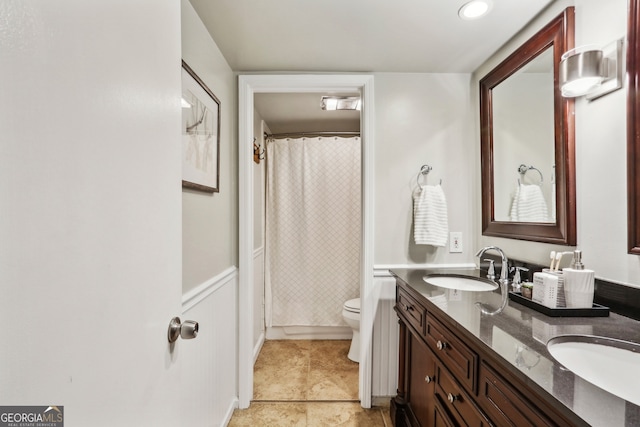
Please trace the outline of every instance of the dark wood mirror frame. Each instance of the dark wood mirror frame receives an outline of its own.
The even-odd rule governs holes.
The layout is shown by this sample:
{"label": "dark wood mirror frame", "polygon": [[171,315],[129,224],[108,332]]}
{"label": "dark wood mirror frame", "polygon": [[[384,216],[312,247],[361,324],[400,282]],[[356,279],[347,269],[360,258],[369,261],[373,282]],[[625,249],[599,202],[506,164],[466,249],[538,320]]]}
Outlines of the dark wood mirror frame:
{"label": "dark wood mirror frame", "polygon": [[[576,245],[575,149],[574,100],[561,97],[559,85],[559,66],[562,54],[574,46],[574,7],[569,7],[528,40],[480,81],[481,162],[482,175],[482,223],[483,235],[567,245]],[[494,213],[494,165],[493,142],[492,89],[502,82],[550,47],[553,47],[554,75],[554,124],[556,183],[556,223],[532,223],[496,221]]]}
{"label": "dark wood mirror frame", "polygon": [[627,168],[628,180],[627,184],[628,198],[628,253],[640,255],[640,124],[640,0],[629,0],[627,68],[628,89],[627,108]]}

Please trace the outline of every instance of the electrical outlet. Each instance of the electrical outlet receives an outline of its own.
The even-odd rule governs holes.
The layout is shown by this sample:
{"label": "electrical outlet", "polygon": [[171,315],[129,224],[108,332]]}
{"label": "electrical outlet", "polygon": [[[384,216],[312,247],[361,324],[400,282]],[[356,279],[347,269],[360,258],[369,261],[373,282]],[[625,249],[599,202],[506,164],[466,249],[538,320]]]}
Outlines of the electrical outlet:
{"label": "electrical outlet", "polygon": [[450,232],[449,247],[450,245],[449,249],[450,253],[458,253],[463,252],[462,233],[463,232]]}

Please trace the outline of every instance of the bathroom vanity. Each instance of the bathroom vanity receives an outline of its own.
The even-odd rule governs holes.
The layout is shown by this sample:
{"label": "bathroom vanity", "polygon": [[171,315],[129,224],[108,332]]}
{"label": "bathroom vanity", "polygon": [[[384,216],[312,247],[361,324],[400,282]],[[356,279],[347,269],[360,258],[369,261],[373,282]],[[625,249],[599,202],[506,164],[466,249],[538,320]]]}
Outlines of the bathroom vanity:
{"label": "bathroom vanity", "polygon": [[[640,407],[608,392],[575,375],[553,359],[546,347],[547,340],[559,335],[575,334],[603,336],[640,343],[640,322],[612,313],[607,317],[550,317],[512,301],[501,313],[492,316],[481,313],[479,305],[486,307],[499,307],[501,303],[500,291],[472,292],[433,286],[422,279],[429,274],[454,274],[481,277],[480,269],[451,270],[426,270],[398,269],[391,272],[396,278],[396,309],[400,325],[398,393],[391,403],[391,417],[395,426],[595,426],[640,426]],[[631,376],[640,376],[635,371]]]}

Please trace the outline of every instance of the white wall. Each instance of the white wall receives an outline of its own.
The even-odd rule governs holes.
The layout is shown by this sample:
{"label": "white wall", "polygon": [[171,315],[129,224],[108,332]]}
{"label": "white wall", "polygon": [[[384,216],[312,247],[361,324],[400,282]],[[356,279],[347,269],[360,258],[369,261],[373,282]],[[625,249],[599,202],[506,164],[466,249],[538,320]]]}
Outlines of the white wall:
{"label": "white wall", "polygon": [[182,57],[221,101],[220,182],[220,192],[211,194],[182,189],[183,232],[183,318],[199,321],[200,329],[198,337],[183,348],[182,389],[179,394],[183,410],[182,426],[199,426],[224,425],[228,422],[237,403],[238,383],[238,275],[237,162],[237,82],[234,74],[188,0],[181,0],[182,24]]}
{"label": "white wall", "polygon": [[[474,180],[477,159],[469,148],[474,142],[474,122],[472,114],[470,88],[470,74],[432,74],[376,73],[375,78],[375,132],[376,136],[375,161],[375,250],[374,261],[376,265],[397,265],[435,263],[463,263],[472,260],[474,245],[472,241],[473,233],[473,201],[471,196],[476,189]],[[423,164],[431,165],[433,169],[428,177],[428,184],[436,184],[441,179],[447,199],[449,218],[449,230],[463,232],[463,253],[449,253],[448,248],[437,248],[414,244],[412,234],[412,193],[416,187],[416,178]]]}
{"label": "white wall", "polygon": [[[640,257],[627,254],[626,228],[627,224],[626,153],[626,83],[623,89],[591,102],[581,98],[576,101],[575,115],[576,121],[576,167],[578,248],[582,250],[585,264],[596,271],[597,277],[640,287]],[[477,81],[551,19],[568,6],[575,5],[576,23],[575,46],[594,43],[605,43],[626,36],[627,14],[627,0],[585,0],[567,1],[558,1],[548,10],[534,20],[530,26],[483,65],[474,75],[473,87],[477,87]],[[573,250],[569,247],[481,236],[480,193],[480,171],[477,170],[474,192],[476,199],[474,216],[479,246],[494,244],[504,249],[509,256],[537,263],[548,263],[550,250]],[[477,160],[479,158],[479,131],[474,142]],[[474,100],[476,122],[479,114],[478,101]]]}
{"label": "white wall", "polygon": [[237,166],[237,84],[234,74],[188,0],[182,0],[182,57],[218,98],[221,102],[220,171],[220,192],[211,194],[190,190],[183,190],[183,288],[185,293],[206,282],[229,267],[238,264],[238,223],[237,200],[238,195]]}
{"label": "white wall", "polygon": [[[376,73],[375,78],[375,133],[376,137],[375,156],[375,231],[374,262],[377,270],[372,292],[376,301],[373,337],[372,362],[372,393],[374,397],[392,396],[396,393],[397,379],[398,326],[393,307],[395,295],[394,279],[386,273],[387,268],[434,264],[464,264],[472,261],[475,247],[473,243],[473,193],[475,186],[473,181],[476,164],[475,151],[467,149],[474,139],[469,74]],[[447,198],[450,231],[458,231],[463,233],[463,253],[449,253],[449,248],[415,245],[412,234],[413,191],[417,188],[417,176],[424,163],[434,167],[425,181],[432,185],[441,182]]]}

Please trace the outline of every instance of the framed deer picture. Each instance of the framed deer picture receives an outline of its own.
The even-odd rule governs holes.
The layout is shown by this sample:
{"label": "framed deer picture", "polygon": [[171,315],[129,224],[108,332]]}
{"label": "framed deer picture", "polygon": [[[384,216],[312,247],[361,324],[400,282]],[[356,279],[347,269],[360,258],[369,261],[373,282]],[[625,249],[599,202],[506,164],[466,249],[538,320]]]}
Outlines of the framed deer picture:
{"label": "framed deer picture", "polygon": [[211,193],[219,191],[219,163],[220,141],[220,101],[207,86],[183,60],[182,63],[182,187]]}

